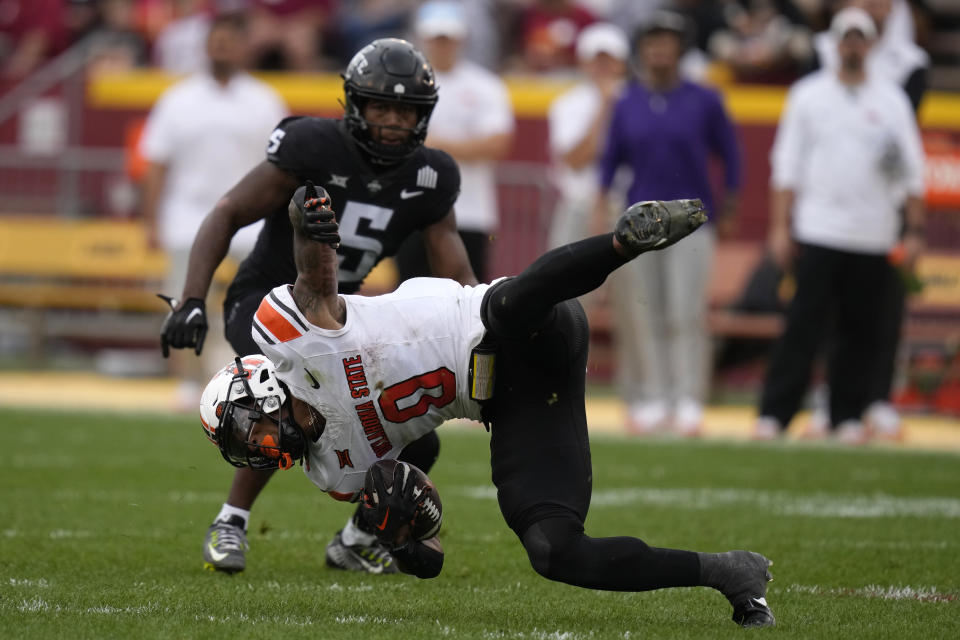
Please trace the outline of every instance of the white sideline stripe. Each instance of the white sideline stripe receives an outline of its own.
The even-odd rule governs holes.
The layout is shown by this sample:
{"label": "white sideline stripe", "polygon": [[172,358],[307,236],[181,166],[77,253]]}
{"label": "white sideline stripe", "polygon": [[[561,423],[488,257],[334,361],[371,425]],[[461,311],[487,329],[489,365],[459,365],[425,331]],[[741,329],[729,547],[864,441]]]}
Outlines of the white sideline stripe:
{"label": "white sideline stripe", "polygon": [[43,578],[37,579],[31,579],[25,578],[21,579],[15,578],[10,578],[8,582],[10,586],[15,587],[49,588],[49,584],[47,580]]}
{"label": "white sideline stripe", "polygon": [[809,548],[824,548],[835,549],[839,548],[854,549],[862,549],[909,550],[946,550],[951,548],[960,547],[960,541],[950,540],[916,540],[882,541],[865,539],[853,540],[821,539],[815,540],[804,539],[798,542],[798,546]]}
{"label": "white sideline stripe", "polygon": [[333,619],[340,624],[363,624],[386,625],[398,624],[403,622],[403,618],[388,618],[380,616],[351,615],[345,616],[337,616]]}
{"label": "white sideline stripe", "polygon": [[954,602],[960,599],[960,594],[941,592],[935,587],[892,586],[872,585],[856,588],[827,588],[816,585],[808,585],[792,584],[785,589],[786,593],[796,593],[823,596],[846,596],[900,601],[905,600],[912,600],[937,603]]}
{"label": "white sideline stripe", "polygon": [[[844,494],[822,493],[801,494],[782,491],[768,491],[744,489],[717,489],[711,488],[689,489],[631,488],[594,491],[591,503],[591,507],[605,507],[638,504],[695,510],[705,510],[736,506],[757,507],[780,515],[814,517],[845,518],[934,517],[953,519],[960,519],[960,499],[941,497],[898,497],[880,493],[868,494]],[[496,499],[496,488],[487,486],[451,488],[456,493],[472,499]]]}
{"label": "white sideline stripe", "polygon": [[[106,616],[127,615],[142,617],[148,615],[155,616],[159,613],[171,614],[175,611],[170,607],[151,602],[142,605],[118,607],[108,605],[80,608],[52,604],[38,596],[22,600],[14,607],[21,613],[59,613]],[[198,622],[208,622],[223,625],[233,625],[237,623],[275,626],[280,625],[304,627],[320,626],[329,627],[329,619],[324,620],[310,617],[276,616],[248,616],[241,613],[234,616],[195,615],[194,620]],[[572,640],[581,640],[593,637],[592,633],[586,635],[574,632],[557,630],[548,631],[535,628],[531,631],[521,631],[483,630],[480,637],[493,639]],[[362,615],[340,615],[333,618],[336,623],[343,625],[372,625],[381,626],[402,624],[405,619]],[[457,636],[456,630],[448,626],[439,627],[438,619],[439,635],[448,636]],[[631,638],[628,630],[618,637],[627,639]],[[5,608],[0,604],[0,612]]]}
{"label": "white sideline stripe", "polygon": [[[480,636],[485,639],[495,640],[502,639],[513,639],[518,638],[540,640],[578,640],[593,637],[593,634],[585,635],[570,631],[546,631],[535,628],[531,631],[511,631],[495,630],[497,631],[483,630]],[[630,636],[628,631],[622,637],[627,638]]]}

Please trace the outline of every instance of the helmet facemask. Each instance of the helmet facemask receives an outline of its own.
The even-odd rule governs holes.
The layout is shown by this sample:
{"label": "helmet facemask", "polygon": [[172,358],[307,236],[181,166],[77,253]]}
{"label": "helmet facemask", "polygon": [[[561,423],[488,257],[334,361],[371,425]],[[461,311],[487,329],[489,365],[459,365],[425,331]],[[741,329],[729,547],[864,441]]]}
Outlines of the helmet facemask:
{"label": "helmet facemask", "polygon": [[[279,386],[274,393],[262,393],[258,396],[251,387],[249,380],[251,375],[260,376],[260,387],[271,382],[272,372],[266,368],[257,368],[252,371],[244,369],[242,361],[236,358],[236,372],[230,382],[226,398],[217,404],[216,414],[219,419],[215,433],[215,441],[224,459],[234,466],[256,469],[288,469],[305,455],[305,438],[302,430],[292,417],[289,406],[289,392],[280,388],[281,383],[274,377],[272,382]],[[261,435],[264,427],[257,427],[264,419],[276,425],[276,432]]]}

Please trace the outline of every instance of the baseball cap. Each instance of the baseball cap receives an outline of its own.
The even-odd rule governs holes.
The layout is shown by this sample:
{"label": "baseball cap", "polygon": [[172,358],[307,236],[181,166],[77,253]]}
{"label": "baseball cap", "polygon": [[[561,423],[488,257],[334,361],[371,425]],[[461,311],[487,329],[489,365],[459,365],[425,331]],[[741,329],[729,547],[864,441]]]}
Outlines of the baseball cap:
{"label": "baseball cap", "polygon": [[830,28],[831,32],[839,39],[843,38],[846,34],[853,30],[860,31],[863,36],[869,40],[875,39],[877,35],[876,28],[873,20],[865,10],[857,7],[849,7],[840,11],[833,17]]}
{"label": "baseball cap", "polygon": [[626,60],[629,55],[629,44],[626,36],[620,28],[610,23],[594,23],[583,29],[577,39],[576,50],[578,60],[583,61],[591,60],[600,53],[605,53],[619,60]]}
{"label": "baseball cap", "polygon": [[417,12],[415,23],[415,32],[420,39],[429,39],[439,37],[446,37],[459,40],[464,39],[467,34],[467,27],[466,20],[462,6],[458,2],[442,1],[428,1],[421,6]]}

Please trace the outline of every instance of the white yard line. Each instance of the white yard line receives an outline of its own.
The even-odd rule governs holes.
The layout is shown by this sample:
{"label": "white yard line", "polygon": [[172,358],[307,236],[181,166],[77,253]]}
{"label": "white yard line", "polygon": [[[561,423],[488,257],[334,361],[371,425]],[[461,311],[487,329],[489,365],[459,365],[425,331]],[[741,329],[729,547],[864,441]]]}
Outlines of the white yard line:
{"label": "white yard line", "polygon": [[[657,506],[691,510],[706,510],[740,506],[760,508],[778,515],[825,518],[876,518],[911,517],[960,519],[960,499],[934,496],[902,497],[880,493],[866,494],[800,493],[746,489],[722,488],[681,489],[675,488],[638,488],[600,490],[593,493],[591,507],[596,508],[642,505]],[[465,487],[452,487],[447,490],[472,499],[496,499],[496,489],[488,486],[469,486]]]}
{"label": "white yard line", "polygon": [[856,588],[834,587],[824,587],[817,585],[808,585],[792,584],[785,589],[785,593],[794,593],[833,597],[842,596],[901,601],[910,600],[923,602],[946,603],[960,601],[960,594],[941,592],[935,587],[892,586],[872,585]]}

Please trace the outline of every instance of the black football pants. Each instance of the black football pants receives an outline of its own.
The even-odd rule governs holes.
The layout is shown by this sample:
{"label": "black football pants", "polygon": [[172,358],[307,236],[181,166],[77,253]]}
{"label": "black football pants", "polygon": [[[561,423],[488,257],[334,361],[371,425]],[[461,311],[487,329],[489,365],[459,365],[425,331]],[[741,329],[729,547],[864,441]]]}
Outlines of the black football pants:
{"label": "black football pants", "polygon": [[592,489],[592,470],[584,402],[585,375],[589,336],[585,313],[575,298],[598,287],[609,273],[627,261],[613,250],[611,233],[561,247],[545,254],[515,278],[498,282],[485,295],[481,313],[485,325],[498,342],[494,399],[484,409],[491,422],[491,466],[500,508],[506,521],[522,541],[534,569],[544,577],[581,587],[610,590],[637,591],[676,586],[691,586],[699,584],[700,561],[694,552],[651,547],[633,537],[591,538],[583,532]]}

